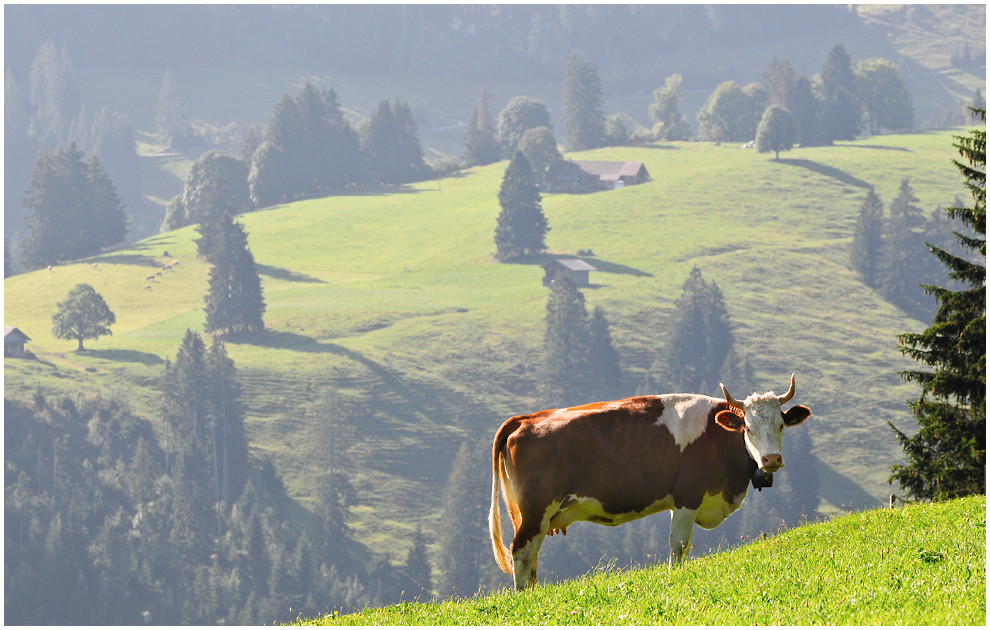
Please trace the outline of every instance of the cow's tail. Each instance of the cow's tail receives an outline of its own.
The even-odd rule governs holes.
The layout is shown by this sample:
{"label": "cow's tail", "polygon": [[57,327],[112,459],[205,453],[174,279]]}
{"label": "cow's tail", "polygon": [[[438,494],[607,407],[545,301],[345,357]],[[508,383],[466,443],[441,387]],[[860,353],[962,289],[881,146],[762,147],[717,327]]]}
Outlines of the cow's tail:
{"label": "cow's tail", "polygon": [[503,455],[505,444],[508,437],[518,426],[518,422],[511,419],[503,424],[496,434],[493,446],[493,472],[491,502],[489,517],[489,526],[495,560],[500,568],[506,573],[513,574],[513,566],[511,553],[502,540],[499,506],[499,490],[500,478],[505,491],[506,508],[512,513],[516,507],[513,502],[515,498],[505,471]]}

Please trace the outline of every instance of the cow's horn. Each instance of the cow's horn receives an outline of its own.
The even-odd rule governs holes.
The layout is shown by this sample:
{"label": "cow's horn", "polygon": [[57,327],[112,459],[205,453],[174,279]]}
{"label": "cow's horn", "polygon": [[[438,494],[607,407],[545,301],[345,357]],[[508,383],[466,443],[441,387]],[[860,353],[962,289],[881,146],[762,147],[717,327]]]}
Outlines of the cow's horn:
{"label": "cow's horn", "polygon": [[790,385],[788,391],[783,395],[778,397],[781,405],[782,405],[789,401],[793,396],[795,392],[795,375],[793,372],[790,378]]}
{"label": "cow's horn", "polygon": [[744,405],[740,402],[733,398],[729,393],[724,384],[720,383],[720,387],[727,402],[739,409],[743,409]]}

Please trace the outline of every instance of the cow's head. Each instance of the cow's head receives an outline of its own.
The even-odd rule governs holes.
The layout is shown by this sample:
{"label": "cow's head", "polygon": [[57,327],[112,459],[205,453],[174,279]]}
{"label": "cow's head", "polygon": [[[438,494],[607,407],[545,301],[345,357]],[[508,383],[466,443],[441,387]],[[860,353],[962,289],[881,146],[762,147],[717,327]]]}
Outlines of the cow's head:
{"label": "cow's head", "polygon": [[[744,432],[744,441],[748,450],[761,469],[767,472],[779,470],[784,464],[781,452],[783,430],[785,426],[793,426],[799,424],[812,414],[807,406],[797,405],[783,412],[780,407],[793,397],[795,389],[795,377],[792,373],[788,391],[783,396],[776,396],[772,391],[761,395],[754,393],[741,402],[732,397],[723,384],[719,384],[726,400],[734,409],[719,411],[714,420],[726,430]],[[741,417],[739,411],[744,412]]]}

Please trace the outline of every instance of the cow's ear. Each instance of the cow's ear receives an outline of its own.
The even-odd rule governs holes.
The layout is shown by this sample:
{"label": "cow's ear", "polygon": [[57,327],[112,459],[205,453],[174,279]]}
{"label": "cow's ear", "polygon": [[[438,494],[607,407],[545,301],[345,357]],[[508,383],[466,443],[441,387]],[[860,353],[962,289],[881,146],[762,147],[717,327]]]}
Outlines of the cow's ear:
{"label": "cow's ear", "polygon": [[811,409],[802,405],[798,405],[791,408],[786,412],[783,413],[784,422],[786,426],[794,426],[800,424],[811,415]]}
{"label": "cow's ear", "polygon": [[727,430],[737,432],[742,431],[745,425],[745,419],[731,410],[724,410],[717,413],[715,418],[716,423]]}

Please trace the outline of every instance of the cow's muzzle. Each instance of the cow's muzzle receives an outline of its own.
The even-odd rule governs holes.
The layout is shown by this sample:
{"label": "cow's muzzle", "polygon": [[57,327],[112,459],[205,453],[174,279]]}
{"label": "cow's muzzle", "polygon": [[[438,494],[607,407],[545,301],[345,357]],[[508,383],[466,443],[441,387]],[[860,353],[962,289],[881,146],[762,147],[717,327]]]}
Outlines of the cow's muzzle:
{"label": "cow's muzzle", "polygon": [[760,469],[770,473],[774,472],[782,468],[784,464],[781,454],[771,454],[762,456],[760,465]]}

